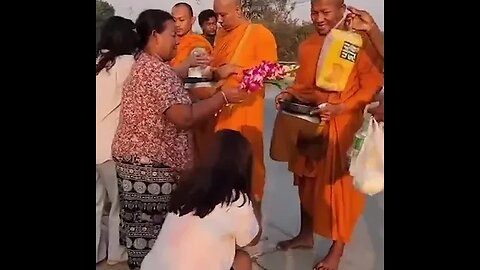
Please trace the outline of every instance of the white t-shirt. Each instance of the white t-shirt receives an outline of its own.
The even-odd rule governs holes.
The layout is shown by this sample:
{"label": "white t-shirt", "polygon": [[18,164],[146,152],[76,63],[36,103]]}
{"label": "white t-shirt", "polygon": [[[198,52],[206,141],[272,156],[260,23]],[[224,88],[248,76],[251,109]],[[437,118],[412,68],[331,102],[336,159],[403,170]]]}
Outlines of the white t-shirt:
{"label": "white t-shirt", "polygon": [[111,159],[111,147],[118,124],[119,120],[121,97],[124,83],[130,72],[134,61],[134,56],[130,55],[124,55],[116,57],[115,65],[109,70],[103,69],[96,77],[96,164],[100,164]]}
{"label": "white t-shirt", "polygon": [[202,219],[190,213],[180,217],[172,213],[168,214],[157,239],[152,249],[145,258],[141,266],[141,270],[194,270],[198,269],[205,270],[229,270],[232,266],[237,245],[242,247],[247,245],[252,241],[259,231],[259,225],[253,211],[252,202],[247,202],[240,207],[244,200],[242,195],[240,198],[227,207],[219,205],[209,214]]}

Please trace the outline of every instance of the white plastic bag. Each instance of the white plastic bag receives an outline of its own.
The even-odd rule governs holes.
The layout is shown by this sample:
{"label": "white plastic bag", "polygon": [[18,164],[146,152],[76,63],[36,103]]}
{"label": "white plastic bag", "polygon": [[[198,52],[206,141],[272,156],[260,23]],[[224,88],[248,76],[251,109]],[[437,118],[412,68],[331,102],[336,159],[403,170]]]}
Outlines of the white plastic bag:
{"label": "white plastic bag", "polygon": [[370,121],[366,136],[364,140],[363,145],[356,158],[351,161],[350,172],[353,177],[354,187],[359,191],[365,194],[372,196],[380,192],[384,189],[384,134],[383,123],[379,124],[373,117],[370,117]]}

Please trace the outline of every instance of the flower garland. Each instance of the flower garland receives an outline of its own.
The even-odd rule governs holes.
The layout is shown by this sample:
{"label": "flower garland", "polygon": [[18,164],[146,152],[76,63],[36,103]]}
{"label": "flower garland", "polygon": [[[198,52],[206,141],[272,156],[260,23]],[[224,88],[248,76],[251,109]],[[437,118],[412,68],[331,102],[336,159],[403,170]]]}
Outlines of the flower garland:
{"label": "flower garland", "polygon": [[276,86],[282,89],[282,82],[289,74],[294,72],[299,68],[293,69],[288,66],[280,65],[282,64],[263,61],[260,65],[250,69],[244,71],[244,76],[240,84],[240,89],[244,90],[250,93],[257,91],[263,88],[265,83],[268,83]]}

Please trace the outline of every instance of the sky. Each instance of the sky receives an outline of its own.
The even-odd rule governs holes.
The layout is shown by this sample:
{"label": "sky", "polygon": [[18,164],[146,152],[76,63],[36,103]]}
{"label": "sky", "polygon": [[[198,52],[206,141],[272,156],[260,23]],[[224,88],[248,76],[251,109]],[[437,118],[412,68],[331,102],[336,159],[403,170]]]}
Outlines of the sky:
{"label": "sky", "polygon": [[[152,8],[158,9],[162,9],[166,11],[170,11],[173,5],[178,2],[186,2],[190,4],[194,10],[195,15],[198,15],[202,10],[212,8],[213,6],[213,0],[105,0],[108,2],[114,7],[117,15],[135,20],[141,11]],[[383,31],[384,27],[384,0],[345,0],[347,5],[351,5],[360,9],[365,9],[372,15],[379,26]],[[297,4],[292,16],[301,20],[310,21],[310,0],[296,0]],[[194,31],[201,30],[196,22],[194,27]]]}

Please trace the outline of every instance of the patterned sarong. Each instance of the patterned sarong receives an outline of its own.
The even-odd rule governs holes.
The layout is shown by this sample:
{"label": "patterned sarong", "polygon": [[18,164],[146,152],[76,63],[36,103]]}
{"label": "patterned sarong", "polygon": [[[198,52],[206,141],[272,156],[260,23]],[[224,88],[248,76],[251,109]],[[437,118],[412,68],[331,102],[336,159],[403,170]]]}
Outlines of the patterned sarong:
{"label": "patterned sarong", "polygon": [[140,159],[124,159],[120,160],[116,160],[116,167],[119,187],[120,211],[120,243],[127,248],[128,260],[128,265],[131,270],[139,270],[144,258],[151,249],[160,231],[167,213],[167,207],[170,200],[172,191],[175,189],[179,174],[170,168],[158,164],[150,165],[144,165],[137,162]]}

